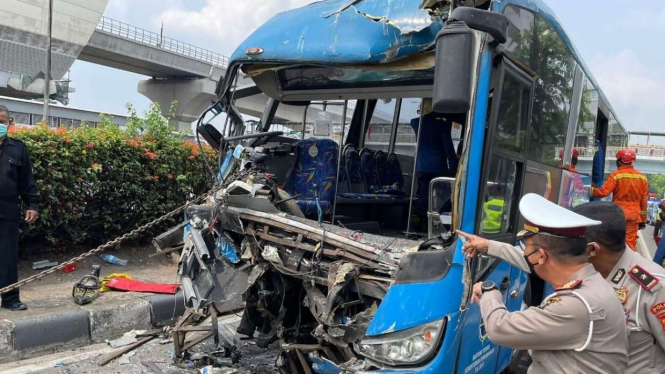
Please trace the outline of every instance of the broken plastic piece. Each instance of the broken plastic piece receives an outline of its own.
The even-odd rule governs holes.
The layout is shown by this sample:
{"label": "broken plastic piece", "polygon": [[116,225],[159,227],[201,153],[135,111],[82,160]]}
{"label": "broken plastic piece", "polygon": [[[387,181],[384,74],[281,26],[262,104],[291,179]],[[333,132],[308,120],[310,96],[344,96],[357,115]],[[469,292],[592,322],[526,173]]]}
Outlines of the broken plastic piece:
{"label": "broken plastic piece", "polygon": [[130,351],[130,352],[123,354],[118,361],[119,364],[123,365],[130,364],[130,358],[134,356],[137,353],[134,351]]}
{"label": "broken plastic piece", "polygon": [[33,265],[33,270],[37,270],[45,268],[53,267],[58,265],[58,262],[52,262],[49,260],[41,260],[43,261],[34,262]]}
{"label": "broken plastic piece", "polygon": [[120,338],[114,340],[108,341],[108,344],[113,348],[117,348],[126,346],[137,342],[137,340],[135,336],[130,335],[126,335]]}
{"label": "broken plastic piece", "polygon": [[218,250],[221,255],[233,264],[237,264],[240,260],[236,251],[236,250],[223,236],[219,236],[216,241],[216,245]]}
{"label": "broken plastic piece", "polygon": [[262,255],[266,260],[271,262],[271,263],[279,265],[284,266],[283,262],[279,256],[277,247],[276,247],[272,245],[265,245],[262,252]]}

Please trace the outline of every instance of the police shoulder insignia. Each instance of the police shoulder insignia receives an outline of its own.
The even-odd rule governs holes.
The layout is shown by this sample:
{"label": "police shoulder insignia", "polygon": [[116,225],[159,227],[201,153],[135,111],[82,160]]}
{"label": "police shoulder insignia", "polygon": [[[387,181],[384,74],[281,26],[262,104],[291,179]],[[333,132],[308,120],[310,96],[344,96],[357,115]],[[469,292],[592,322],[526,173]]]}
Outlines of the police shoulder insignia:
{"label": "police shoulder insignia", "polygon": [[561,301],[561,297],[557,296],[554,296],[546,300],[545,306],[548,306],[557,302],[559,302]]}
{"label": "police shoulder insignia", "polygon": [[645,289],[648,291],[654,288],[660,281],[651,274],[638,265],[636,265],[630,270],[629,275]]}
{"label": "police shoulder insignia", "polygon": [[664,331],[665,329],[665,302],[659,302],[651,307],[650,309],[651,313],[655,315],[657,319],[659,319],[661,322]]}
{"label": "police shoulder insignia", "polygon": [[616,294],[619,299],[621,303],[621,304],[625,304],[627,300],[628,294],[628,290],[626,287],[622,287],[615,290]]}
{"label": "police shoulder insignia", "polygon": [[625,275],[625,269],[621,268],[617,270],[612,279],[612,283],[613,281],[616,285],[617,284],[622,280]]}
{"label": "police shoulder insignia", "polygon": [[562,286],[558,288],[556,288],[556,291],[561,291],[572,290],[578,288],[579,288],[582,283],[582,281],[581,279],[577,279],[579,280],[570,281]]}
{"label": "police shoulder insignia", "polygon": [[657,316],[661,314],[665,313],[665,302],[660,302],[658,303],[653,305],[650,310],[652,314],[657,315]]}

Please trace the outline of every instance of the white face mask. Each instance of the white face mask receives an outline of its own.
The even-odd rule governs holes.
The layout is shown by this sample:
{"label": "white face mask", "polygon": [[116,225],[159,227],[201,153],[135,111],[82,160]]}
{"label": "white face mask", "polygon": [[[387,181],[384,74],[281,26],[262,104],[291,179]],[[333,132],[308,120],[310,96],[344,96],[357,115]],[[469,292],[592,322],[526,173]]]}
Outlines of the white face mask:
{"label": "white face mask", "polygon": [[7,133],[8,129],[8,125],[6,124],[0,124],[0,138],[4,137]]}

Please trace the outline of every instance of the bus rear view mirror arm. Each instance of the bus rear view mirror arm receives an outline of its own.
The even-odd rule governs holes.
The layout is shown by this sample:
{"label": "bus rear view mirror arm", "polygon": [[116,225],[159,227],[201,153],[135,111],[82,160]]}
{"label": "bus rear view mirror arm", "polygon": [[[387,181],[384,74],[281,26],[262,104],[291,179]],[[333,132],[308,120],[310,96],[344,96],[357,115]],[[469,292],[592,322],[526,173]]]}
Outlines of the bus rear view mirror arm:
{"label": "bus rear view mirror arm", "polygon": [[438,33],[436,41],[436,55],[433,100],[433,110],[438,113],[447,114],[459,114],[466,113],[470,108],[474,69],[473,63],[476,38],[472,30],[484,31],[491,35],[495,42],[502,43],[507,40],[507,34],[508,20],[504,15],[487,11],[465,7],[459,7],[453,11],[450,22]]}
{"label": "bus rear view mirror arm", "polygon": [[495,42],[501,44],[507,42],[507,33],[509,22],[508,18],[504,14],[468,7],[457,7],[452,13],[451,20],[456,21],[460,21],[466,24],[470,28],[474,30],[485,32],[491,35]]}

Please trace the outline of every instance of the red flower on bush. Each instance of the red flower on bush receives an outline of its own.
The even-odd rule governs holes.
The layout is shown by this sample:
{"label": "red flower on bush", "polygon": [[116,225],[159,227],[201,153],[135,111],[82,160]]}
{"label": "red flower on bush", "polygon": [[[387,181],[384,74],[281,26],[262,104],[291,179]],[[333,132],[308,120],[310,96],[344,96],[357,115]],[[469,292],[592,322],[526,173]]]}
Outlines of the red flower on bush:
{"label": "red flower on bush", "polygon": [[95,146],[91,143],[87,143],[86,147],[89,149],[93,149],[94,147]]}
{"label": "red flower on bush", "polygon": [[156,159],[158,157],[157,154],[154,153],[148,150],[146,150],[145,155],[152,160]]}
{"label": "red flower on bush", "polygon": [[65,142],[69,143],[71,140],[72,139],[68,136],[65,137]]}
{"label": "red flower on bush", "polygon": [[195,155],[192,155],[188,156],[188,159],[194,159],[197,157]]}
{"label": "red flower on bush", "polygon": [[131,139],[128,142],[128,144],[132,147],[138,147],[139,145],[135,140]]}
{"label": "red flower on bush", "polygon": [[167,178],[169,179],[173,179],[173,174],[169,173],[168,175],[167,173]]}

